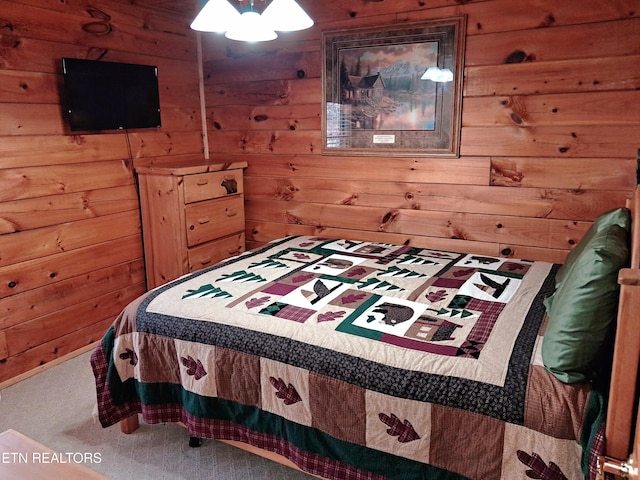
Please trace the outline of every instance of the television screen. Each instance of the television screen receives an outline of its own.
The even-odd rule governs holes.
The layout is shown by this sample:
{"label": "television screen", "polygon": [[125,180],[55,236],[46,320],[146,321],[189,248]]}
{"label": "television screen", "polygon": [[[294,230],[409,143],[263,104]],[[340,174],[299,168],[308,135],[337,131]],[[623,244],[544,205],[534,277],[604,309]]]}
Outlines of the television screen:
{"label": "television screen", "polygon": [[66,102],[66,109],[72,131],[89,131],[160,127],[161,125],[157,67],[153,66],[79,59],[63,58],[63,73]]}

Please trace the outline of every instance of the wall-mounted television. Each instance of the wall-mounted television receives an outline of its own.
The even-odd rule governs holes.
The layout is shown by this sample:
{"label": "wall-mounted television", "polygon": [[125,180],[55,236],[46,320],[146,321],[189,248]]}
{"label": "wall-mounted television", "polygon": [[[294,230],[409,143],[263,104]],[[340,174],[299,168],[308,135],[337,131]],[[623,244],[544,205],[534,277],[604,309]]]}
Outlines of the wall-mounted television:
{"label": "wall-mounted television", "polygon": [[156,66],[67,58],[62,58],[65,99],[64,105],[72,131],[94,131],[120,129],[149,128],[161,127],[158,79],[158,70]]}

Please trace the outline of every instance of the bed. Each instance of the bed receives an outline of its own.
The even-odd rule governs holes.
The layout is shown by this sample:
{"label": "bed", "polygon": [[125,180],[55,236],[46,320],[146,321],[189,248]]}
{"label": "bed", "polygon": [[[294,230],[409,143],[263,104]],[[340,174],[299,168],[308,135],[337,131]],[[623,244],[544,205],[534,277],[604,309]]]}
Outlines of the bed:
{"label": "bed", "polygon": [[305,236],[286,237],[158,287],[135,300],[121,313],[90,357],[96,381],[99,418],[104,428],[120,422],[124,432],[135,431],[139,414],[146,423],[179,422],[195,437],[226,440],[282,458],[304,471],[322,478],[354,480],[411,479],[594,479],[598,460],[604,453],[624,459],[628,453],[638,360],[638,223],[630,220],[639,211],[638,191],[627,206],[601,215],[562,265],[362,241]]}

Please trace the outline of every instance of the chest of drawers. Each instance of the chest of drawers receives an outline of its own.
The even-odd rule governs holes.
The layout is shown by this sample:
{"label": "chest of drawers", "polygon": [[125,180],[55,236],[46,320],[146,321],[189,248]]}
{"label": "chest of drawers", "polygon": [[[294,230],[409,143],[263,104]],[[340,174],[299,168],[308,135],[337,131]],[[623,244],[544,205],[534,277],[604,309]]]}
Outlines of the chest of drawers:
{"label": "chest of drawers", "polygon": [[223,259],[243,252],[245,248],[245,228],[243,182],[243,170],[246,166],[245,161],[226,164],[212,164],[152,167],[136,167],[140,195],[147,287],[151,289],[187,273],[204,268]]}

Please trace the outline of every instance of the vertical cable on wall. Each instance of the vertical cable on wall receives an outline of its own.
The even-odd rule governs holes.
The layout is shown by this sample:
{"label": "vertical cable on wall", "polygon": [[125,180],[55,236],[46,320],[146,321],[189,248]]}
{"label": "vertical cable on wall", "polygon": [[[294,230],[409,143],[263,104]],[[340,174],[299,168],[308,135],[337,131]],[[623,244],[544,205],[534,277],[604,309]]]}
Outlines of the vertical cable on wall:
{"label": "vertical cable on wall", "polygon": [[204,85],[203,62],[201,36],[200,32],[196,32],[197,42],[197,58],[198,64],[199,86],[200,106],[202,127],[203,153],[206,160],[210,160],[210,155],[208,143],[207,118]]}

